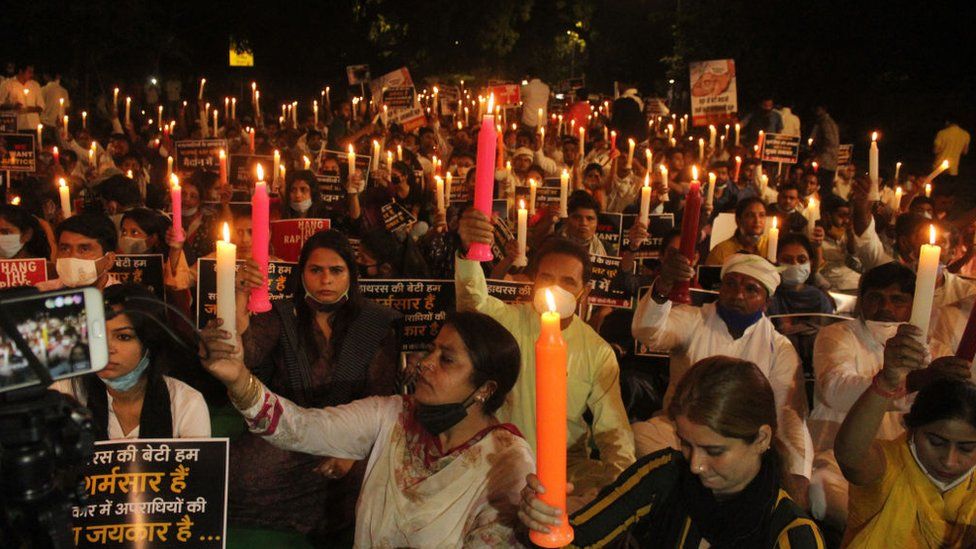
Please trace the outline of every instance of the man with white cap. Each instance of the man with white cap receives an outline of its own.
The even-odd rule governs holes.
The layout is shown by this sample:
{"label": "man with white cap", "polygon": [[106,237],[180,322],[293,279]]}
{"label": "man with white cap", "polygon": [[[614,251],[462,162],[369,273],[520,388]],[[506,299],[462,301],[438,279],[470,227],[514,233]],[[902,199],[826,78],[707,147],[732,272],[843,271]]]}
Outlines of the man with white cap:
{"label": "man with white cap", "polygon": [[[736,253],[727,258],[721,269],[721,286],[717,302],[698,307],[672,304],[668,296],[676,283],[691,280],[695,273],[690,263],[683,255],[672,250],[664,259],[660,275],[638,305],[631,325],[634,337],[652,350],[671,353],[669,388],[664,397],[663,410],[667,409],[677,383],[693,363],[710,356],[725,355],[755,363],[768,378],[776,399],[778,414],[777,436],[782,445],[784,464],[791,476],[787,488],[793,499],[804,506],[813,460],[812,442],[805,421],[808,411],[799,356],[788,339],[776,331],[772,323],[764,314],[768,300],[780,283],[780,277],[774,265],[759,255]],[[647,421],[633,424],[638,457],[668,447],[678,448],[679,443],[672,423],[662,414]]]}

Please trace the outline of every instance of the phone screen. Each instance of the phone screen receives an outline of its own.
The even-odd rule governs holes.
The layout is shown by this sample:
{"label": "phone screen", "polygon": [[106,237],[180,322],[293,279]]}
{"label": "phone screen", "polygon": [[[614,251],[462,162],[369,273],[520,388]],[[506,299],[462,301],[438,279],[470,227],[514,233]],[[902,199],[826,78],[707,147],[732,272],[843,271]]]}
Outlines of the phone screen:
{"label": "phone screen", "polygon": [[[79,289],[54,293],[39,294],[5,300],[0,305],[7,326],[12,323],[43,366],[48,369],[54,380],[101,369],[105,364],[92,364],[92,353],[90,347],[90,306],[95,305],[102,308],[101,298],[97,304],[86,303],[86,289]],[[38,383],[38,377],[15,343],[7,334],[6,330],[0,330],[0,392]],[[104,314],[100,314],[102,323],[97,342],[104,347]]]}

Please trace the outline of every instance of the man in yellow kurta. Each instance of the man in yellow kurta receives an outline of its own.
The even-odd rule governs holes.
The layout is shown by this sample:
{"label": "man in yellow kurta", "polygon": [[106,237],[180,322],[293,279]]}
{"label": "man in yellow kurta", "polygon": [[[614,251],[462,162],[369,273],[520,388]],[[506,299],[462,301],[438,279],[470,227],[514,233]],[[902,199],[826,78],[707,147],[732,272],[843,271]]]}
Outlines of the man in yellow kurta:
{"label": "man in yellow kurta", "polygon": [[[563,238],[550,237],[533,256],[532,271],[536,288],[552,287],[562,319],[562,335],[568,346],[568,480],[575,484],[577,494],[584,499],[615,478],[636,460],[633,439],[620,391],[618,362],[610,346],[593,329],[574,314],[576,303],[585,291],[589,268],[589,257],[586,251]],[[488,295],[486,282],[480,262],[464,259],[462,254],[456,259],[455,276],[458,309],[476,311],[489,315],[508,329],[519,343],[522,361],[519,379],[497,415],[500,421],[513,423],[519,428],[534,450],[536,443],[536,416],[535,343],[540,331],[540,314],[532,303],[511,305]],[[491,243],[492,229],[490,221],[477,210],[469,209],[462,217],[459,228],[463,250],[474,242]],[[590,459],[592,441],[599,451],[599,460]],[[588,425],[582,414],[588,409],[593,414],[592,424]]]}

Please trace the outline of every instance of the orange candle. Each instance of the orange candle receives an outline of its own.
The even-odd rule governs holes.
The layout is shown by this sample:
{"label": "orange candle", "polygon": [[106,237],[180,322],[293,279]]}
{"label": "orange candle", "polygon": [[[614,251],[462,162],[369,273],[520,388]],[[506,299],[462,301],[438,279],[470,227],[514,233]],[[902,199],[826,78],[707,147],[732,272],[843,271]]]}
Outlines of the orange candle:
{"label": "orange candle", "polygon": [[536,379],[537,475],[546,492],[538,496],[545,504],[561,509],[560,526],[549,526],[549,533],[530,531],[531,542],[542,547],[563,547],[573,540],[574,535],[566,513],[567,425],[567,345],[561,335],[560,317],[551,290],[545,289],[549,311],[542,314],[540,334],[535,345]]}

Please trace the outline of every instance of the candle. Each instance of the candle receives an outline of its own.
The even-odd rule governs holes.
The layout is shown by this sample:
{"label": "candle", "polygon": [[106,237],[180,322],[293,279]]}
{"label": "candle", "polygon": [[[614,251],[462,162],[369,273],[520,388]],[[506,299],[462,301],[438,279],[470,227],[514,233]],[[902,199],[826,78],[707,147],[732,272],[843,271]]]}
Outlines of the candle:
{"label": "candle", "polygon": [[218,137],[218,110],[215,108],[213,111],[213,135],[215,138]]}
{"label": "candle", "polygon": [[628,138],[628,154],[626,167],[627,171],[632,169],[633,158],[636,144],[635,140],[632,138]]}
{"label": "candle", "polygon": [[98,165],[97,142],[93,140],[90,147],[88,157],[89,155],[89,164],[91,168],[97,171]]}
{"label": "candle", "polygon": [[699,154],[699,160],[703,162],[704,162],[705,156],[705,142],[704,138],[699,138],[698,142]]}
{"label": "candle", "polygon": [[736,122],[735,127],[735,132],[734,137],[735,135],[734,144],[737,147],[741,146],[740,145],[740,124]]}
{"label": "candle", "polygon": [[534,216],[536,212],[536,206],[537,184],[534,179],[530,178],[529,181],[529,188],[530,192],[529,199],[529,215]]}
{"label": "candle", "polygon": [[131,97],[126,96],[125,113],[125,122],[126,126],[131,125],[131,119],[130,115],[131,111]]}
{"label": "candle", "polygon": [[453,176],[451,172],[447,171],[445,175],[445,194],[446,204],[450,205],[452,193],[453,180]]}
{"label": "candle", "polygon": [[278,180],[280,161],[280,152],[276,148],[273,152],[273,161],[272,182],[274,187],[277,187]]}
{"label": "candle", "polygon": [[182,201],[181,188],[178,176],[174,174],[169,175],[170,185],[170,192],[172,212],[172,216],[174,236],[176,241],[181,242],[185,241],[185,235],[182,220]]}
{"label": "candle", "polygon": [[198,100],[202,100],[203,98],[204,87],[206,82],[206,78],[201,78],[198,96]]}
{"label": "candle", "polygon": [[275,190],[280,194],[284,193],[283,184],[286,180],[286,166],[282,164],[279,168],[279,185]]}
{"label": "candle", "polygon": [[257,263],[265,282],[259,287],[252,289],[248,303],[248,309],[252,312],[257,313],[268,312],[271,308],[267,278],[269,255],[269,197],[262,166],[257,164],[257,179],[251,201],[252,215],[252,258]]}
{"label": "candle", "polygon": [[949,160],[942,160],[942,163],[925,178],[925,182],[931,182],[936,177],[949,168]]}
{"label": "candle", "polygon": [[445,200],[444,180],[438,175],[434,175],[435,185],[435,189],[437,213],[446,213]]}
{"label": "candle", "polygon": [[402,163],[403,159],[403,149],[402,145],[398,144],[396,148],[397,161]]}
{"label": "candle", "polygon": [[221,330],[228,331],[232,340],[236,335],[236,302],[235,289],[236,245],[230,242],[230,232],[228,224],[224,222],[222,232],[223,239],[216,242],[216,282],[217,304],[217,318],[222,320]]}
{"label": "candle", "polygon": [[709,125],[709,148],[713,150],[715,149],[717,134],[717,128],[713,125]]}
{"label": "candle", "polygon": [[728,140],[730,133],[730,124],[725,124],[724,127],[724,131],[722,137],[723,142]]}
{"label": "candle", "polygon": [[[680,251],[689,261],[694,262],[695,251],[698,243],[699,227],[699,221],[702,203],[702,198],[699,180],[693,180],[690,184],[685,203],[680,240]],[[689,281],[676,283],[673,288],[670,297],[673,302],[686,304],[690,303]]]}
{"label": "candle", "polygon": [[585,155],[585,128],[580,126],[579,131],[579,157],[584,159]]}
{"label": "candle", "polygon": [[649,224],[650,198],[651,200],[650,172],[646,172],[644,179],[643,186],[641,189],[641,195],[639,215],[639,220],[644,226],[646,230]]}
{"label": "candle", "polygon": [[646,171],[650,172],[653,165],[653,151],[649,146],[645,151],[645,161]]}
{"label": "candle", "polygon": [[818,173],[818,169],[819,167],[818,162],[814,161],[811,164],[814,172],[815,174]]}
{"label": "candle", "polygon": [[871,139],[871,143],[869,151],[869,177],[870,181],[869,200],[876,201],[879,199],[879,175],[878,171],[879,157],[879,150],[877,141],[878,137],[877,132],[872,132]]}
{"label": "candle", "polygon": [[113,91],[113,109],[117,109],[118,104],[119,88],[115,87]]}
{"label": "candle", "polygon": [[83,128],[87,128],[87,111],[82,111],[82,126]]}
{"label": "candle", "polygon": [[931,183],[926,182],[925,185],[924,189],[925,197],[930,199],[932,191],[932,187]]}
{"label": "candle", "polygon": [[808,205],[806,211],[806,215],[808,222],[808,232],[811,236],[815,228],[816,223],[820,218],[820,207],[815,198],[811,196],[808,200]]}
{"label": "candle", "polygon": [[227,170],[227,158],[225,149],[221,148],[219,151],[219,181],[222,187],[228,185]]}
{"label": "candle", "polygon": [[[474,203],[474,207],[486,216],[491,217],[492,203],[494,192],[494,168],[496,160],[497,132],[493,113],[494,95],[490,94],[488,113],[483,117],[478,136],[477,149],[476,177]],[[481,243],[474,243],[469,248],[467,258],[472,260],[483,261],[490,261],[493,256],[489,245]]]}
{"label": "candle", "polygon": [[616,150],[616,145],[617,133],[614,129],[613,131],[610,131],[610,144],[611,142],[610,149],[612,150]]}
{"label": "candle", "polygon": [[520,200],[517,212],[517,241],[518,251],[515,259],[513,265],[517,267],[523,267],[527,266],[527,257],[526,253],[527,247],[527,221],[528,213],[526,209],[524,200]]}
{"label": "candle", "polygon": [[166,179],[169,180],[173,174],[173,171],[174,159],[172,156],[168,156],[167,159],[167,166]]}
{"label": "candle", "polygon": [[126,171],[126,177],[130,179],[133,179],[134,177],[133,171],[130,169]]}
{"label": "candle", "polygon": [[560,178],[560,193],[559,214],[561,218],[568,218],[568,208],[569,180],[569,171],[564,168],[561,173]]}
{"label": "candle", "polygon": [[667,167],[663,163],[659,166],[662,178],[662,185],[661,202],[669,202],[670,200],[669,192],[670,188],[669,179],[669,171]]}
{"label": "candle", "polygon": [[291,106],[291,113],[292,123],[295,128],[298,128],[297,117],[298,102],[294,101]]}
{"label": "candle", "polygon": [[667,137],[669,141],[672,139],[674,131],[674,124],[669,123],[667,126]]}
{"label": "candle", "polygon": [[901,203],[903,195],[903,190],[901,186],[897,186],[895,189],[894,197],[893,201],[892,208],[896,213],[900,211],[901,207]]}
{"label": "candle", "polygon": [[231,100],[231,111],[230,118],[234,120],[236,120],[236,97],[232,97]]}
{"label": "candle", "polygon": [[256,147],[255,143],[256,137],[256,132],[255,128],[249,128],[249,135],[250,149],[252,154],[256,153]]}
{"label": "candle", "polygon": [[900,170],[902,166],[902,162],[896,162],[895,170],[894,175],[894,181],[896,184],[899,180]]}
{"label": "candle", "polygon": [[261,117],[260,102],[260,91],[256,90],[254,93],[254,102],[255,116],[256,120]]}
{"label": "candle", "polygon": [[937,279],[941,248],[935,244],[936,240],[936,231],[934,225],[930,225],[930,243],[921,245],[916,276],[915,292],[910,323],[921,329],[923,341],[927,338]]}
{"label": "candle", "polygon": [[708,172],[708,187],[706,197],[706,206],[710,209],[713,205],[715,188],[717,181],[717,175],[713,172]]}
{"label": "candle", "polygon": [[386,161],[387,169],[388,171],[392,171],[393,163],[393,155],[392,151],[387,151],[386,156]]}
{"label": "candle", "polygon": [[721,150],[725,150],[725,144],[727,139],[727,135],[723,135],[719,136],[719,149]]}
{"label": "candle", "polygon": [[764,130],[759,130],[757,143],[754,147],[756,154],[757,158],[760,157],[764,146],[765,138],[765,134]]}
{"label": "candle", "polygon": [[43,129],[43,124],[38,124],[36,128],[37,142],[37,149],[42,151],[43,147],[43,141],[42,137]]}
{"label": "candle", "polygon": [[541,501],[560,510],[559,526],[551,525],[548,533],[530,531],[531,542],[542,547],[561,547],[569,544],[574,536],[566,512],[567,436],[567,345],[561,334],[561,320],[551,290],[547,288],[545,294],[549,310],[541,315],[540,333],[535,345],[537,455],[536,459],[538,479],[545,489],[544,493],[537,495]]}
{"label": "candle", "polygon": [[158,112],[158,127],[159,131],[163,131],[163,109],[164,109],[163,105],[159,105],[157,110]]}
{"label": "candle", "polygon": [[[225,96],[224,103],[224,115],[225,119],[229,118],[230,113],[229,110],[229,106],[230,98]],[[160,111],[162,108],[162,106],[160,106]]]}
{"label": "candle", "polygon": [[772,226],[769,231],[767,242],[767,259],[771,262],[775,264],[777,263],[778,240],[779,236],[778,218],[774,216],[772,218]]}
{"label": "candle", "polygon": [[60,201],[63,219],[71,217],[70,189],[67,185],[65,178],[58,178],[59,187]]}
{"label": "candle", "polygon": [[63,115],[62,119],[63,123],[63,128],[64,136],[67,137],[69,132],[69,119],[68,115]]}
{"label": "candle", "polygon": [[59,161],[60,157],[59,152],[59,148],[55,145],[52,150],[53,160],[54,165],[56,169],[60,169],[60,163]]}
{"label": "candle", "polygon": [[319,122],[319,113],[318,100],[313,100],[313,118],[314,126],[317,127]]}

